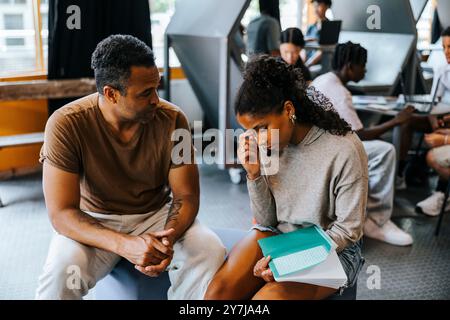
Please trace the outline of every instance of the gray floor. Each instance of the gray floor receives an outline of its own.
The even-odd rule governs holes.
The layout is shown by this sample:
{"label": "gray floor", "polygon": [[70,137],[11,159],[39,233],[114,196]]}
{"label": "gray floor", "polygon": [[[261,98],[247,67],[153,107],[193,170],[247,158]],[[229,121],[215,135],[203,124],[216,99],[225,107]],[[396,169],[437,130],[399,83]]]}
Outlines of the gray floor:
{"label": "gray floor", "polygon": [[[364,252],[366,263],[359,277],[358,290],[358,299],[450,299],[450,216],[445,217],[439,238],[434,237],[433,233],[437,219],[423,216],[414,212],[414,204],[428,194],[426,188],[415,188],[398,194],[396,198],[396,208],[393,219],[397,223],[404,229],[413,234],[415,241],[413,247],[403,248],[390,246],[370,239],[365,240]],[[0,194],[7,207],[0,209],[0,299],[32,299],[40,271],[44,262],[51,234],[51,228],[47,218],[42,191],[40,174],[18,179],[0,182]],[[227,172],[217,170],[213,167],[201,167],[201,207],[199,216],[202,222],[212,227],[226,227],[248,229],[251,223],[251,216],[245,184],[235,185],[230,183]],[[375,265],[380,269],[381,288],[370,290],[367,285],[368,276],[367,268]]]}

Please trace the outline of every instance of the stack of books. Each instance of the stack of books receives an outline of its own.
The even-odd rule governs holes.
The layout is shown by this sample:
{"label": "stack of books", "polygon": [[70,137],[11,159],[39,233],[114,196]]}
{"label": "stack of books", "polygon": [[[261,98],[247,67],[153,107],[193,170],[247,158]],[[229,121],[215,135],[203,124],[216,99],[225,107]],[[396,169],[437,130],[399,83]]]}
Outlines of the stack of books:
{"label": "stack of books", "polygon": [[267,238],[261,239],[258,242],[263,252],[264,256],[271,256],[271,260],[269,266],[277,282],[298,282],[337,289],[346,285],[347,281],[347,277],[337,254],[335,244],[327,234],[318,226],[312,226],[303,229]]}

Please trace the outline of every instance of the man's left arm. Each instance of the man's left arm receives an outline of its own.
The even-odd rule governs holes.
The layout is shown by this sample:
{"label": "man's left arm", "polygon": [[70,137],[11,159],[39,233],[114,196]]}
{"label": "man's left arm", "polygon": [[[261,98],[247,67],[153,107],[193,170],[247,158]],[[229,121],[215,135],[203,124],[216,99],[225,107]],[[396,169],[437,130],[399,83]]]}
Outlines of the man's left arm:
{"label": "man's left arm", "polygon": [[[170,169],[168,178],[170,186],[172,190],[173,198],[172,204],[165,225],[165,230],[173,229],[169,236],[162,237],[162,244],[172,247],[175,242],[179,240],[184,233],[191,225],[194,221],[197,215],[199,207],[199,176],[198,169],[196,164],[188,164],[180,167],[175,167]],[[172,256],[162,261],[159,265],[150,265],[146,267],[135,266],[137,270],[151,277],[157,277],[168,267],[173,257]]]}
{"label": "man's left arm", "polygon": [[198,213],[199,205],[199,176],[198,169],[196,164],[187,164],[180,167],[170,169],[169,174],[169,184],[171,188],[173,196],[172,204],[166,221],[165,230],[174,229],[174,231],[168,239],[172,245],[178,240],[191,225],[194,221]]}

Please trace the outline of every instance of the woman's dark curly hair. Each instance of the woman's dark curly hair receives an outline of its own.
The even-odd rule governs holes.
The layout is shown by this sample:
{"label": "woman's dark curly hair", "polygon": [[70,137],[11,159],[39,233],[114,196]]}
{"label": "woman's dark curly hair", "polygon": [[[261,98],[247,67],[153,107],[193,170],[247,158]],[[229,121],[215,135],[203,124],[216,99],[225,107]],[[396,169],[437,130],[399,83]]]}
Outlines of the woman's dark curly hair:
{"label": "woman's dark curly hair", "polygon": [[321,93],[312,87],[307,87],[300,69],[296,68],[285,63],[282,59],[271,57],[267,55],[260,55],[252,58],[246,66],[244,74],[244,81],[239,90],[236,98],[235,109],[236,114],[249,114],[259,116],[264,116],[273,113],[282,113],[286,101],[292,101],[296,111],[297,121],[314,125],[327,131],[335,135],[345,135],[352,130],[350,125],[340,117],[333,107],[332,103]]}

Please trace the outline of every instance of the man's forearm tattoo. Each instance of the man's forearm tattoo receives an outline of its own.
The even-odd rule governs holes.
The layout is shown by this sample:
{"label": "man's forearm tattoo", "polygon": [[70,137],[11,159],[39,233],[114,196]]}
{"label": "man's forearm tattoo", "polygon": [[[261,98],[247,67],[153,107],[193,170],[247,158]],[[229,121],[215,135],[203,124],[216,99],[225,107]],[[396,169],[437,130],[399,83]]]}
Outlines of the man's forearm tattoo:
{"label": "man's forearm tattoo", "polygon": [[78,221],[81,223],[89,224],[90,225],[97,228],[98,229],[105,229],[105,227],[98,221],[94,218],[85,213],[80,213],[78,216]]}
{"label": "man's forearm tattoo", "polygon": [[181,199],[174,199],[171,205],[168,215],[166,223],[166,225],[169,223],[177,223],[181,208],[183,204],[183,200]]}

